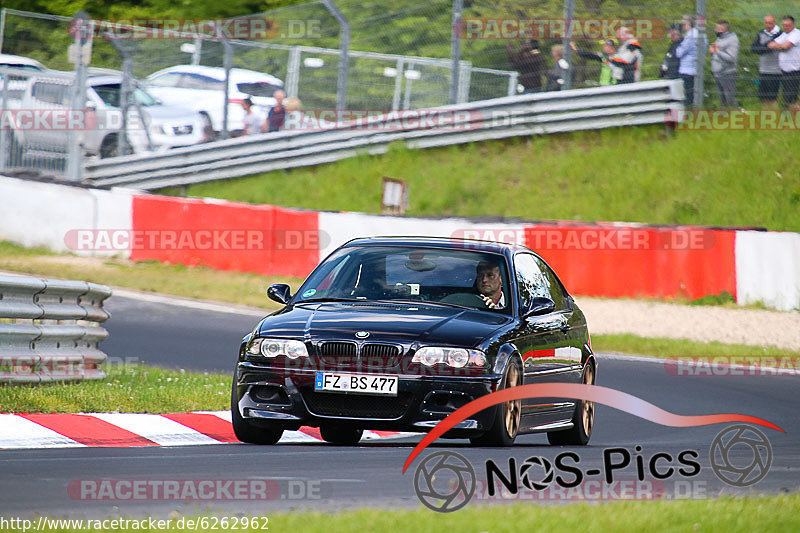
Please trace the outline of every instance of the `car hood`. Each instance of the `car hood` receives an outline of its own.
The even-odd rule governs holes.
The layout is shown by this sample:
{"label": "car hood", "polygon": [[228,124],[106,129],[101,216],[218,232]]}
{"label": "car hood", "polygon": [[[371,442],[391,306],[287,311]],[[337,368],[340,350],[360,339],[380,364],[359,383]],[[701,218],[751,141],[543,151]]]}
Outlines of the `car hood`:
{"label": "car hood", "polygon": [[381,342],[412,343],[416,341],[425,344],[472,347],[477,345],[499,328],[511,322],[510,316],[489,312],[421,304],[359,303],[301,303],[264,319],[259,326],[259,335],[295,338],[316,341],[324,339],[356,340],[355,333],[363,330],[370,334],[366,341]]}

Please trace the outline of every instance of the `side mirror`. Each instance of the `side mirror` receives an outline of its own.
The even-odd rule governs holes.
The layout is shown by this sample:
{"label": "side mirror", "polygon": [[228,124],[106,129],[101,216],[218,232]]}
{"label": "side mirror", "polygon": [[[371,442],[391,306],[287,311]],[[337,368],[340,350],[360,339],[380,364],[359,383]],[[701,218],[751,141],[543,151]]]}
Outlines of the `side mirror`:
{"label": "side mirror", "polygon": [[524,313],[524,317],[543,315],[555,311],[555,303],[552,299],[545,297],[534,297],[531,301],[527,309]]}
{"label": "side mirror", "polygon": [[280,283],[271,285],[267,290],[267,296],[272,300],[285,305],[291,297],[291,289],[289,285]]}

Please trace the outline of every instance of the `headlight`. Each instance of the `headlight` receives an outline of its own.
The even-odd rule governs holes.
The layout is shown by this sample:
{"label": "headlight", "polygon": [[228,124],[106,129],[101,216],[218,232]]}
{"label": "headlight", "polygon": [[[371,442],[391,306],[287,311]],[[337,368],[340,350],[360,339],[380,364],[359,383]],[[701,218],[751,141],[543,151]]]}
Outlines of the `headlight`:
{"label": "headlight", "polygon": [[307,357],[308,353],[305,344],[301,341],[295,340],[264,338],[256,338],[250,342],[247,351],[248,356],[257,356],[269,358],[274,358],[281,355],[292,359],[302,357]]}
{"label": "headlight", "polygon": [[415,354],[412,361],[427,366],[433,366],[437,364],[446,364],[455,368],[463,368],[468,364],[481,367],[486,365],[486,357],[484,353],[479,350],[466,349],[460,348],[436,347],[421,347]]}

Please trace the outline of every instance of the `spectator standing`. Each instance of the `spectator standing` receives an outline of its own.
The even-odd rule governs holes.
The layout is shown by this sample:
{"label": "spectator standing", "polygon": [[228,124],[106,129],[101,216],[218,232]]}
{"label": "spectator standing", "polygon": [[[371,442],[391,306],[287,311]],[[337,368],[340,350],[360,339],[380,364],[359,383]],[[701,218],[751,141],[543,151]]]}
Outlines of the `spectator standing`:
{"label": "spectator standing", "polygon": [[633,69],[633,81],[640,82],[643,57],[641,45],[628,28],[623,26],[618,30],[617,35],[621,43],[622,43],[616,53],[616,61],[618,65],[624,68],[623,65],[631,65]]}
{"label": "spectator standing", "polygon": [[551,50],[551,54],[555,61],[554,66],[547,72],[547,82],[545,90],[548,91],[560,91],[564,82],[564,76],[569,67],[569,65],[563,57],[564,53],[564,49],[563,45],[554,45]]}
{"label": "spectator standing", "polygon": [[777,107],[777,100],[780,86],[781,70],[778,61],[779,50],[768,48],[768,44],[774,40],[782,33],[773,15],[765,15],[764,20],[764,29],[759,31],[751,45],[751,51],[759,56],[759,77],[758,96],[764,106],[771,108]]}
{"label": "spectator standing", "polygon": [[515,53],[510,43],[506,47],[509,59],[515,70],[519,71],[519,81],[524,88],[524,93],[540,92],[542,88],[542,77],[547,68],[545,58],[540,49],[538,40],[533,39],[523,44]]}
{"label": "spectator standing", "polygon": [[262,117],[253,110],[253,101],[248,97],[243,100],[241,104],[244,110],[245,114],[243,121],[244,135],[250,135],[258,133],[261,133]]}
{"label": "spectator standing", "polygon": [[769,49],[779,51],[778,61],[781,72],[781,85],[784,103],[794,111],[800,111],[800,105],[798,105],[798,89],[800,85],[800,31],[795,26],[795,18],[789,15],[784,15],[782,22],[783,33],[767,45]]}
{"label": "spectator standing", "polygon": [[671,79],[676,79],[680,77],[679,70],[680,60],[676,54],[676,51],[682,40],[682,29],[680,24],[672,24],[667,31],[671,41],[669,48],[665,55],[661,65],[660,74],[660,78]]}
{"label": "spectator standing", "polygon": [[730,31],[729,22],[720,19],[715,26],[715,32],[718,39],[710,45],[709,50],[711,57],[711,68],[719,96],[721,108],[739,107],[736,100],[736,80],[738,76],[738,64],[739,42],[738,38],[734,32]]}
{"label": "spectator standing", "polygon": [[623,77],[622,68],[612,63],[612,59],[616,50],[616,42],[612,39],[601,41],[602,47],[602,52],[591,52],[580,50],[574,42],[570,42],[570,47],[581,57],[589,60],[601,62],[601,71],[599,81],[600,86],[620,83]]}
{"label": "spectator standing", "polygon": [[707,46],[707,40],[705,35],[700,35],[696,26],[696,17],[693,15],[685,15],[683,18],[683,26],[685,33],[684,38],[676,49],[676,54],[679,59],[679,74],[684,83],[684,88],[686,99],[686,106],[692,106],[694,99],[694,81],[697,70],[697,56],[696,51],[698,45]]}
{"label": "spectator standing", "polygon": [[281,130],[284,126],[286,114],[286,110],[283,105],[283,101],[285,97],[285,92],[281,90],[277,90],[273,95],[273,97],[276,101],[275,105],[269,111],[264,127],[264,132],[272,132]]}

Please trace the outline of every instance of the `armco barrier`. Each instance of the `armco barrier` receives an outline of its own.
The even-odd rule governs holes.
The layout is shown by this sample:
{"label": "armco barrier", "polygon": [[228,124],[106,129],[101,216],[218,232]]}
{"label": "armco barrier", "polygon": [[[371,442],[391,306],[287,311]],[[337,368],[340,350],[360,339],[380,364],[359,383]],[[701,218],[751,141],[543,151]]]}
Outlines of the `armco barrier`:
{"label": "armco barrier", "polygon": [[0,322],[0,382],[38,382],[98,379],[106,377],[99,365],[107,358],[97,345],[108,335],[105,329],[93,324],[105,321],[109,317],[102,304],[111,294],[109,287],[86,282],[36,278],[27,276],[0,275],[0,319],[7,319]]}
{"label": "armco barrier", "polygon": [[410,148],[424,148],[515,137],[615,127],[665,123],[667,117],[683,109],[683,86],[679,80],[662,80],[604,87],[522,95],[429,109],[395,112],[358,121],[349,121],[298,129],[243,137],[171,150],[167,152],[138,154],[89,162],[86,166],[86,180],[96,186],[126,186],[146,190],[245,176],[276,170],[328,163],[364,153],[375,154],[385,153],[392,142],[402,141]]}

